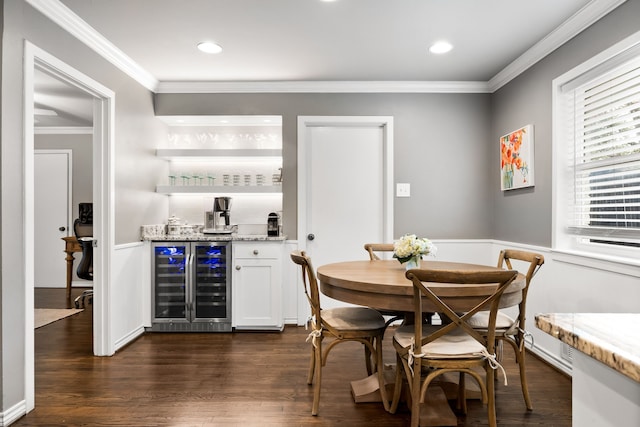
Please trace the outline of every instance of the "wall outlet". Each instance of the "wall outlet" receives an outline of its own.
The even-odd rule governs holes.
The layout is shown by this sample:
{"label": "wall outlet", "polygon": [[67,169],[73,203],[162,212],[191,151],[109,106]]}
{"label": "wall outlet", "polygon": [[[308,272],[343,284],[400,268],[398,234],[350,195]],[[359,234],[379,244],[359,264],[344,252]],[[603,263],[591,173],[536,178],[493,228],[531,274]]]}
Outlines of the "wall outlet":
{"label": "wall outlet", "polygon": [[396,188],[396,197],[410,197],[410,184],[408,183],[397,183]]}

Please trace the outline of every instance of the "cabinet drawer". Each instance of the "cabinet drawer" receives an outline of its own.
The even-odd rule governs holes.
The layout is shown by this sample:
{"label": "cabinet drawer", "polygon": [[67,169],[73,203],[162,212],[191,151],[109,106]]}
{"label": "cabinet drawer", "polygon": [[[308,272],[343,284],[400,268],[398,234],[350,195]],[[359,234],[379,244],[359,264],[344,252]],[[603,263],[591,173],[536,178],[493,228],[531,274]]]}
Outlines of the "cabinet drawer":
{"label": "cabinet drawer", "polygon": [[233,251],[236,258],[277,258],[281,257],[282,245],[275,243],[246,243],[241,244],[234,244]]}

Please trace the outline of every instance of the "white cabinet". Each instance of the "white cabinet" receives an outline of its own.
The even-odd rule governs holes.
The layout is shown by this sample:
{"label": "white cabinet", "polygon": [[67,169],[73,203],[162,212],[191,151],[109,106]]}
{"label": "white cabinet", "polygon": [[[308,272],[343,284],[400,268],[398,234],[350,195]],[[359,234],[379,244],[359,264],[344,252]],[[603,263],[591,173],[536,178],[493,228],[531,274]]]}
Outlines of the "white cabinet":
{"label": "white cabinet", "polygon": [[284,322],[282,304],[282,269],[283,245],[282,241],[258,242],[250,242],[234,241],[232,247],[232,326],[237,329],[254,330],[282,330]]}

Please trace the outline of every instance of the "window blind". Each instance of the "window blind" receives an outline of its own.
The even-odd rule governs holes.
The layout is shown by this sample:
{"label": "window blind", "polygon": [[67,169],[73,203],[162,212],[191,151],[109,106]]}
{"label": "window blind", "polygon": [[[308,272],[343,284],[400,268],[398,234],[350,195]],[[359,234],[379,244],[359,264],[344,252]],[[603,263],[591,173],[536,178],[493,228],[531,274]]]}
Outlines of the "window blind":
{"label": "window blind", "polygon": [[572,219],[567,231],[582,236],[592,242],[619,245],[640,246],[640,56],[572,90],[572,101],[574,143],[572,152],[573,162],[573,185]]}

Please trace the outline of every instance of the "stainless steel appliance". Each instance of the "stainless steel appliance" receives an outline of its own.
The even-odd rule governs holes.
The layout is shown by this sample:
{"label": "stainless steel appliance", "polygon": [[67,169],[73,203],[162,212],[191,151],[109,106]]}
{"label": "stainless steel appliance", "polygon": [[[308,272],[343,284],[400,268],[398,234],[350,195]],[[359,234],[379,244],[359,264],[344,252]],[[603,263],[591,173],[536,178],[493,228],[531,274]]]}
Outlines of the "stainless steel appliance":
{"label": "stainless steel appliance", "polygon": [[152,242],[152,272],[153,288],[152,324],[151,331],[166,332],[222,332],[231,331],[231,242]]}
{"label": "stainless steel appliance", "polygon": [[231,197],[217,197],[214,199],[213,210],[214,211],[205,213],[205,227],[202,233],[209,234],[232,233],[237,228],[230,224],[230,210],[232,199]]}
{"label": "stainless steel appliance", "polygon": [[273,212],[269,213],[267,221],[267,235],[270,236],[278,236],[279,234],[279,216],[277,213]]}

